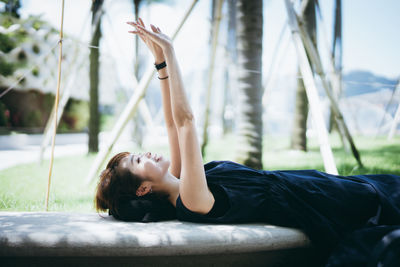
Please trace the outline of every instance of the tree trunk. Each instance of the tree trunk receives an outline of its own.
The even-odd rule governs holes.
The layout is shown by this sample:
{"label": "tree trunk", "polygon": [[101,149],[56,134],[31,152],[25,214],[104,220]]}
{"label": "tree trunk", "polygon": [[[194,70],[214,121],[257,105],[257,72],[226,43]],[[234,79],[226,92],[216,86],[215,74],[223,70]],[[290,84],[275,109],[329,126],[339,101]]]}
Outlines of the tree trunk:
{"label": "tree trunk", "polygon": [[291,148],[296,150],[307,151],[307,141],[306,134],[307,126],[308,108],[309,110],[307,96],[304,85],[303,79],[301,77],[301,73],[298,69],[298,77],[297,83],[296,98],[294,118],[291,137]]}
{"label": "tree trunk", "polygon": [[[302,78],[298,78],[296,94],[296,99],[293,124],[291,136],[291,143],[290,147],[296,150],[307,151],[307,139],[306,134],[307,126],[308,108],[309,110],[307,96]],[[304,22],[308,32],[311,37],[314,44],[316,44],[316,28],[315,5],[315,1],[313,0],[308,1],[308,2],[304,12]],[[299,69],[297,77],[301,77],[301,73]]]}
{"label": "tree trunk", "polygon": [[[139,81],[139,39],[138,35],[135,35],[135,53],[134,72],[135,76]],[[139,11],[142,0],[135,0],[133,1],[134,5],[134,8],[135,20],[138,20],[139,16]]]}
{"label": "tree trunk", "polygon": [[236,158],[238,162],[247,166],[258,169],[262,169],[262,131],[263,127],[262,122],[262,45],[263,25],[262,0],[255,0],[251,1],[241,0],[237,0],[237,39],[238,73],[238,106],[239,110],[238,123],[238,148]]}
{"label": "tree trunk", "polygon": [[236,91],[235,89],[237,84],[236,67],[237,58],[236,53],[236,0],[227,0],[228,8],[227,37],[226,52],[225,61],[226,63],[224,67],[225,68],[224,79],[224,102],[222,115],[223,129],[223,135],[233,132],[233,123],[232,108],[233,104],[232,97]]}
{"label": "tree trunk", "polygon": [[[98,152],[99,120],[100,115],[99,112],[99,98],[98,94],[99,78],[99,49],[91,49],[90,52],[90,107],[89,130],[89,137],[88,152]],[[100,42],[101,36],[101,12],[103,0],[94,0],[92,6],[92,26],[95,27],[93,33],[92,38],[91,45],[98,47]]]}
{"label": "tree trunk", "polygon": [[[333,92],[336,99],[338,101],[340,97],[342,89],[342,30],[342,15],[341,0],[336,0],[335,2],[334,27],[334,31],[332,47],[332,59],[337,77],[337,86],[333,87],[334,92]],[[334,112],[331,106],[330,110],[329,125],[328,129],[330,133],[334,130],[338,131],[338,126],[335,119]],[[342,140],[343,144],[345,144],[346,140]]]}

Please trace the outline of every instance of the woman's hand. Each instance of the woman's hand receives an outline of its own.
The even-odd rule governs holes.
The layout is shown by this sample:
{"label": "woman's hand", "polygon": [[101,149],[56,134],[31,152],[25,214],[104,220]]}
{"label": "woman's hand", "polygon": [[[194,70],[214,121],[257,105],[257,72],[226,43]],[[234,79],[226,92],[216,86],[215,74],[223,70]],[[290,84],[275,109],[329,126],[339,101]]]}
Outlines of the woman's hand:
{"label": "woman's hand", "polygon": [[153,54],[155,58],[160,57],[164,58],[163,52],[173,47],[171,39],[166,35],[161,32],[160,28],[153,26],[155,25],[151,25],[152,32],[145,28],[143,21],[139,17],[138,23],[132,22],[126,22],[137,29],[134,31],[128,31],[134,34],[138,34],[142,40],[146,43],[150,50]]}

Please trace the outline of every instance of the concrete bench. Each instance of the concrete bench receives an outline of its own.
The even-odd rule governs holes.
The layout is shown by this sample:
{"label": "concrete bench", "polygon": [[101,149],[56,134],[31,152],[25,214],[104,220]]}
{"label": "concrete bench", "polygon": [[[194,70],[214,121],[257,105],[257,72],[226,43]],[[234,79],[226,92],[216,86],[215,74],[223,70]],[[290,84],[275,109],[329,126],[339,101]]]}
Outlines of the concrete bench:
{"label": "concrete bench", "polygon": [[231,266],[313,266],[314,252],[308,239],[302,232],[294,229],[285,228],[262,224],[218,225],[199,224],[176,221],[172,221],[152,223],[131,223],[118,221],[106,215],[102,217],[95,213],[22,212],[0,212],[0,266],[97,266]]}

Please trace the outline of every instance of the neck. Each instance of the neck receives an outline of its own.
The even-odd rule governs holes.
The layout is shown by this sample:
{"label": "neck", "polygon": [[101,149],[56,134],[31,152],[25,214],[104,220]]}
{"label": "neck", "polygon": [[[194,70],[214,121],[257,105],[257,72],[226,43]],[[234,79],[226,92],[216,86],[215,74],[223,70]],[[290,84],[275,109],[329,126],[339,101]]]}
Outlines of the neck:
{"label": "neck", "polygon": [[162,180],[162,182],[157,184],[152,184],[152,188],[154,192],[163,194],[167,195],[168,200],[174,205],[172,206],[176,206],[176,199],[178,198],[179,192],[179,184],[180,180],[171,174],[172,173],[167,172]]}

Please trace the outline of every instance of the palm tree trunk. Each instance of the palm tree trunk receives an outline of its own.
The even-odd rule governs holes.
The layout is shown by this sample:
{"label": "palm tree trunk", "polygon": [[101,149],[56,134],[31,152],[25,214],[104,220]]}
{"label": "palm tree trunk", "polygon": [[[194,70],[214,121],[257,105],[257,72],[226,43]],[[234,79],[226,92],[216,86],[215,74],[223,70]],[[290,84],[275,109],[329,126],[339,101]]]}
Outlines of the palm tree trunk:
{"label": "palm tree trunk", "polygon": [[[307,128],[308,106],[308,101],[302,77],[298,79],[296,94],[296,100],[293,124],[291,138],[291,143],[290,147],[296,150],[307,151],[307,143],[306,132]],[[304,22],[308,32],[311,37],[314,44],[316,44],[316,28],[315,5],[315,1],[313,0],[308,1],[304,11]],[[301,77],[301,73],[299,68],[298,73],[298,77]]]}
{"label": "palm tree trunk", "polygon": [[263,128],[262,119],[262,43],[263,25],[262,0],[255,0],[251,1],[241,0],[237,0],[237,33],[238,79],[238,100],[239,104],[238,131],[239,147],[237,151],[236,158],[238,162],[253,168],[262,169],[262,130]]}
{"label": "palm tree trunk", "polygon": [[[99,78],[99,49],[91,49],[90,52],[90,107],[89,130],[89,135],[88,152],[98,152],[98,142],[100,114],[99,113],[99,98],[98,94]],[[98,47],[100,42],[101,36],[101,12],[103,0],[94,0],[92,6],[92,24],[95,28],[92,37],[91,46]]]}
{"label": "palm tree trunk", "polygon": [[[336,100],[339,100],[341,94],[342,88],[342,29],[342,9],[341,0],[335,0],[335,8],[334,33],[332,45],[332,58],[336,74],[337,74],[337,86],[333,87]],[[330,112],[329,123],[329,132],[332,132],[332,130],[338,130],[338,126],[335,120],[334,113],[331,106]],[[344,145],[346,141],[342,139]]]}
{"label": "palm tree trunk", "polygon": [[[139,81],[139,38],[136,34],[135,37],[135,53],[134,72],[135,76]],[[134,0],[134,8],[135,20],[138,20],[139,16],[139,11],[142,0]]]}
{"label": "palm tree trunk", "polygon": [[296,98],[294,118],[291,137],[291,143],[290,147],[296,150],[307,151],[307,141],[306,134],[307,126],[308,108],[309,110],[307,96],[304,85],[303,79],[301,77],[301,73],[298,69],[298,77],[297,83]]}
{"label": "palm tree trunk", "polygon": [[237,78],[235,68],[236,70],[235,62],[237,62],[236,51],[236,0],[227,0],[228,7],[227,38],[225,61],[226,60],[225,68],[224,97],[224,102],[222,115],[223,127],[223,133],[224,135],[232,132],[233,128],[233,123],[231,114],[227,117],[228,112],[232,112],[226,108],[232,106],[232,97],[234,94],[237,82]]}

